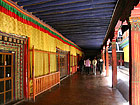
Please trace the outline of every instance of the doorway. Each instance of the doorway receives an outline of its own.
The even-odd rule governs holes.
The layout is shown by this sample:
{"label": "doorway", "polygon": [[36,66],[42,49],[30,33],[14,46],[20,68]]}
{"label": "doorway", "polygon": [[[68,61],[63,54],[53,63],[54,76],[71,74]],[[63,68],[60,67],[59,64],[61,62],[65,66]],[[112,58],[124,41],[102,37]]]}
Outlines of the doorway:
{"label": "doorway", "polygon": [[13,101],[13,54],[11,53],[0,53],[0,104],[4,104],[10,102],[12,99]]}

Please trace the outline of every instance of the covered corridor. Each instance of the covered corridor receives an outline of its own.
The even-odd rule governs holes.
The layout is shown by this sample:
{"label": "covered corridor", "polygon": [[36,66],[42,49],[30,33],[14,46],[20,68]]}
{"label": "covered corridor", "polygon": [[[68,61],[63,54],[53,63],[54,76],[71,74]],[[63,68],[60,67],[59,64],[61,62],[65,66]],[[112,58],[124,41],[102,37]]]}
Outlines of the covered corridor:
{"label": "covered corridor", "polygon": [[[13,104],[17,103],[25,105],[30,104],[67,105],[71,104],[88,105],[123,105],[127,104],[134,105],[140,105],[140,55],[140,1],[138,0],[0,0],[0,105],[7,104]],[[86,71],[92,69],[94,71],[94,75],[89,75],[81,74],[77,71],[82,71],[84,67]],[[119,92],[119,85],[121,88],[122,93],[126,93],[127,103]],[[95,67],[97,67],[101,74],[95,73]],[[122,78],[125,80],[120,82],[117,78]],[[126,68],[123,71],[121,67]],[[98,61],[93,61],[94,58]]]}
{"label": "covered corridor", "polygon": [[61,84],[46,92],[38,96],[37,95],[36,102],[23,102],[17,105],[128,105],[126,100],[125,100],[117,89],[113,89],[110,82],[109,84],[109,81],[110,77],[101,76],[98,72],[96,76],[95,76],[92,74],[88,75],[84,74],[80,74],[79,72],[61,81]]}

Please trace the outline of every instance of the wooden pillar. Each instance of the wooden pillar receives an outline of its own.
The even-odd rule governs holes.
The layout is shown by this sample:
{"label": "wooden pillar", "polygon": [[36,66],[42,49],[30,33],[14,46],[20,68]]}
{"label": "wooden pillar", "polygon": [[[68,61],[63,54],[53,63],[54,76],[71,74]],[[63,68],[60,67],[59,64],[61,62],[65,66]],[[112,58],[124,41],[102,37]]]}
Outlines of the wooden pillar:
{"label": "wooden pillar", "polygon": [[129,78],[130,82],[129,86],[130,96],[129,94],[130,98],[129,96],[130,105],[140,105],[140,29],[139,31],[140,23],[140,18],[133,17],[135,18],[130,18],[131,26],[129,25],[130,26],[129,31],[129,64],[130,62],[129,69],[129,74],[130,80]]}
{"label": "wooden pillar", "polygon": [[108,49],[109,45],[107,45],[106,48],[106,75],[108,78],[109,74],[109,60],[108,53]]}
{"label": "wooden pillar", "polygon": [[60,73],[60,52],[58,52],[58,70]]}
{"label": "wooden pillar", "polygon": [[102,56],[103,62],[103,72],[105,72],[105,46],[103,46]]}
{"label": "wooden pillar", "polygon": [[123,64],[122,53],[120,55],[120,66],[124,65]]}
{"label": "wooden pillar", "polygon": [[35,75],[34,62],[34,58],[35,50],[33,45],[32,52],[32,72],[33,84],[33,99],[35,102],[35,96],[36,92],[35,89],[36,91],[35,86],[36,88],[35,83]]}
{"label": "wooden pillar", "polygon": [[30,37],[28,37],[28,99],[30,99]]}
{"label": "wooden pillar", "polygon": [[27,60],[28,62],[27,56],[28,58],[27,48],[27,44],[28,42],[27,39],[24,45],[24,79],[23,77],[24,83],[24,98],[27,99],[28,98],[27,91],[28,93],[27,87],[28,89],[27,84],[27,79],[28,81],[27,76],[27,69],[28,65],[27,67],[28,63]]}
{"label": "wooden pillar", "polygon": [[70,75],[70,50],[68,53],[68,75]]}
{"label": "wooden pillar", "polygon": [[117,61],[116,48],[116,38],[112,39],[112,87],[115,88],[117,84]]}
{"label": "wooden pillar", "polygon": [[48,72],[50,75],[50,53],[48,53],[48,64],[49,68],[48,66],[49,72]]}

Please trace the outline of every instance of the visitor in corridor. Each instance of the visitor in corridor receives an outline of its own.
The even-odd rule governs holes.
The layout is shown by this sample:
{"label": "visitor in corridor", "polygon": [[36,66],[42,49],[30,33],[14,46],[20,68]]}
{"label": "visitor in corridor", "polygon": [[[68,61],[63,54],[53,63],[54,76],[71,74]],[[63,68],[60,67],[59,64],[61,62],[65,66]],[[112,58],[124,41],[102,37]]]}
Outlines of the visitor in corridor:
{"label": "visitor in corridor", "polygon": [[97,68],[96,68],[99,72],[100,70],[100,58],[98,58],[97,61]]}
{"label": "visitor in corridor", "polygon": [[91,62],[89,58],[85,61],[85,66],[87,74],[89,74],[89,73]]}
{"label": "visitor in corridor", "polygon": [[96,71],[97,63],[96,57],[95,57],[92,62],[93,68],[93,74],[96,75]]}
{"label": "visitor in corridor", "polygon": [[84,59],[82,58],[79,62],[79,64],[78,64],[80,68],[80,70],[81,74],[84,70]]}
{"label": "visitor in corridor", "polygon": [[102,74],[103,68],[103,59],[100,58],[99,63],[100,70],[100,74]]}

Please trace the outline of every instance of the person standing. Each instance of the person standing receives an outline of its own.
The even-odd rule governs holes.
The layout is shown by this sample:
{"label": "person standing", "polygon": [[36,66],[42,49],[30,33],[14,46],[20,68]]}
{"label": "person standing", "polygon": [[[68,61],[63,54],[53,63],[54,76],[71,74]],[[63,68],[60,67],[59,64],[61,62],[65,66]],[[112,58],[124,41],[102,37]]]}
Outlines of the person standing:
{"label": "person standing", "polygon": [[81,59],[78,64],[80,73],[82,70],[82,65],[84,65],[84,63],[83,59]]}
{"label": "person standing", "polygon": [[90,67],[91,61],[90,62],[89,58],[85,61],[85,65],[87,74],[89,74]]}
{"label": "person standing", "polygon": [[103,68],[103,59],[100,58],[99,62],[100,70],[100,74],[102,74]]}
{"label": "person standing", "polygon": [[80,70],[81,74],[84,70],[84,59],[83,58],[79,61]]}
{"label": "person standing", "polygon": [[92,62],[93,66],[93,74],[96,75],[96,71],[97,63],[96,56]]}

